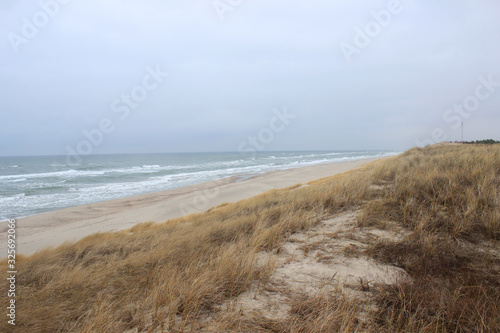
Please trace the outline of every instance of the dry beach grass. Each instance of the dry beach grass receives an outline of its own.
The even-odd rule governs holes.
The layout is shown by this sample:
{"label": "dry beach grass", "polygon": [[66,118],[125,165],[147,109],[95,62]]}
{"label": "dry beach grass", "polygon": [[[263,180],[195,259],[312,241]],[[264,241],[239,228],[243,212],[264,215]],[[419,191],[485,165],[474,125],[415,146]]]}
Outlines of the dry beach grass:
{"label": "dry beach grass", "polygon": [[[500,146],[437,145],[422,149],[414,148],[396,157],[374,162],[361,169],[287,189],[270,191],[256,197],[162,223],[144,223],[122,232],[94,234],[79,241],[18,259],[16,332],[352,332],[356,331],[385,332],[500,332]],[[0,331],[14,331],[6,320],[1,320]],[[1,305],[8,302],[6,292],[0,294]],[[6,280],[1,282],[2,291],[8,289]],[[7,272],[5,259],[0,268]]]}

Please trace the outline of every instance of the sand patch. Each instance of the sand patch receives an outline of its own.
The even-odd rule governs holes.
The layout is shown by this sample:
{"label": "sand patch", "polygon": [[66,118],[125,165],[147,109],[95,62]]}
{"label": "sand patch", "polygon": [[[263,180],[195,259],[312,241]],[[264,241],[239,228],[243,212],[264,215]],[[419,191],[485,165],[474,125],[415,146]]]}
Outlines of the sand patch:
{"label": "sand patch", "polygon": [[261,260],[271,260],[277,268],[266,285],[253,285],[249,290],[233,300],[224,303],[221,308],[225,310],[236,309],[242,315],[261,315],[270,320],[283,320],[287,318],[291,309],[290,300],[295,296],[302,294],[313,296],[323,292],[330,293],[343,292],[353,297],[359,297],[368,302],[367,309],[372,306],[369,301],[369,289],[375,285],[395,283],[399,279],[405,279],[409,277],[402,269],[389,265],[385,265],[378,263],[364,255],[363,251],[371,243],[381,238],[388,238],[393,239],[397,237],[393,232],[382,230],[357,227],[357,217],[359,210],[340,214],[330,219],[322,221],[316,226],[306,231],[294,234],[273,253],[261,253]]}

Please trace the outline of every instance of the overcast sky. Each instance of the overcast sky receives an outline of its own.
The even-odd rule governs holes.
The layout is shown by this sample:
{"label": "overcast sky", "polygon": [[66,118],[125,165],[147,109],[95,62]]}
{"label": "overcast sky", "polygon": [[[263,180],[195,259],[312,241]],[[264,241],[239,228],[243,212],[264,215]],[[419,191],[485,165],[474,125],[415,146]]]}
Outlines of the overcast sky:
{"label": "overcast sky", "polygon": [[500,2],[496,0],[455,1],[301,0],[189,0],[177,1],[155,0],[49,0],[35,1],[1,0],[0,8],[0,155],[67,154],[69,150],[91,153],[234,151],[251,147],[268,150],[404,149],[434,141],[460,139],[463,120],[465,140],[500,139]]}

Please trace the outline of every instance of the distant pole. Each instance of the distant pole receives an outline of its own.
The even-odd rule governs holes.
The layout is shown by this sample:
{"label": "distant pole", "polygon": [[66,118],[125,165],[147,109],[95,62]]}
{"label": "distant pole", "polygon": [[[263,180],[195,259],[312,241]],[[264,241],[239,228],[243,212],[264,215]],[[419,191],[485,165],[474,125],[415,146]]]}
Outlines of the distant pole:
{"label": "distant pole", "polygon": [[464,124],[462,121],[461,125],[462,129],[462,139],[461,141],[463,144],[464,140],[464,135],[463,137],[464,129]]}

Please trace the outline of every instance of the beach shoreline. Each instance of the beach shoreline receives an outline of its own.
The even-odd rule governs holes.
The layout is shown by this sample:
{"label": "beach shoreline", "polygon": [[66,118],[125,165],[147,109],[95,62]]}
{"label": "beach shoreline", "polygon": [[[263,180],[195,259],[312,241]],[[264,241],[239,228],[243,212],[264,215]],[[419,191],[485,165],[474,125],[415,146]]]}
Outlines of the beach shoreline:
{"label": "beach shoreline", "polygon": [[[125,230],[143,222],[164,222],[170,219],[204,211],[224,203],[235,202],[275,189],[283,188],[306,183],[361,167],[370,162],[384,157],[323,164],[283,170],[277,170],[255,175],[248,175],[244,177],[234,176],[208,182],[178,188],[67,208],[16,219],[17,253],[28,255],[48,247],[58,246],[66,242],[73,242],[95,233]],[[7,224],[1,226],[0,243],[0,257],[5,259],[7,252]]]}

